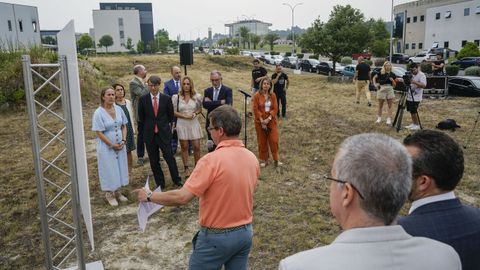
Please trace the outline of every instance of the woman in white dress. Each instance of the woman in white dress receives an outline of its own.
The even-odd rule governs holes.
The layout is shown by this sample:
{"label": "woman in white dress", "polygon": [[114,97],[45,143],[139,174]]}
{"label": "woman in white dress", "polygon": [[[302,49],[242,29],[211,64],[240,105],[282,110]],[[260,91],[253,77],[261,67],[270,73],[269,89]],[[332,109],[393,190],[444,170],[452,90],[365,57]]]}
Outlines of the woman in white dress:
{"label": "woman in white dress", "polygon": [[200,95],[195,92],[193,80],[190,77],[186,76],[181,79],[181,88],[178,95],[174,95],[172,98],[172,102],[174,107],[174,113],[177,118],[176,130],[181,147],[181,155],[184,166],[184,172],[186,177],[190,175],[191,172],[188,165],[188,145],[190,140],[192,143],[195,163],[196,164],[200,158],[200,140],[203,136],[202,129],[197,118],[198,114],[201,112],[202,104],[202,99]]}
{"label": "woman in white dress", "polygon": [[101,190],[106,192],[106,199],[109,204],[113,206],[118,206],[117,198],[122,202],[129,200],[118,191],[120,187],[128,185],[129,180],[128,173],[127,156],[125,144],[127,133],[126,125],[128,122],[127,118],[121,107],[115,105],[115,92],[113,88],[108,88],[101,91],[101,105],[94,113],[92,123],[92,130],[96,132],[97,138],[96,151],[97,155],[98,169]]}

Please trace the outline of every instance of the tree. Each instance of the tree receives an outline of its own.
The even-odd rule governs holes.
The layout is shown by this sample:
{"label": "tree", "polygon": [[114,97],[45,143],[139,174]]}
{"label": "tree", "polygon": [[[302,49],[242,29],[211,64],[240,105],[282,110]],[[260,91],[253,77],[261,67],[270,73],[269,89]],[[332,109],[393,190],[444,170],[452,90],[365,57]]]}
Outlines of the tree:
{"label": "tree", "polygon": [[231,42],[233,46],[241,47],[240,46],[240,42],[238,38],[235,38],[231,39]]}
{"label": "tree", "polygon": [[353,8],[349,5],[346,6],[336,5],[331,13],[327,23],[322,23],[319,18],[315,20],[312,25],[302,37],[300,41],[301,47],[312,51],[317,54],[329,57],[333,62],[334,69],[336,62],[339,62],[342,56],[350,56],[354,53],[361,52],[368,47],[368,43],[370,39],[369,30],[364,20],[364,15],[357,9]]}
{"label": "tree", "polygon": [[239,28],[239,34],[242,39],[243,43],[243,48],[245,49],[246,46],[245,45],[248,40],[249,36],[249,34],[250,30],[247,27],[243,26]]}
{"label": "tree", "polygon": [[100,38],[98,46],[101,47],[105,47],[106,53],[108,53],[108,47],[113,45],[113,38],[109,35],[105,35]]}
{"label": "tree", "polygon": [[478,47],[475,43],[469,42],[468,41],[459,52],[457,56],[458,60],[459,59],[466,57],[475,57],[480,56],[480,51]]}
{"label": "tree", "polygon": [[389,53],[389,44],[388,40],[384,39],[382,40],[374,40],[371,46],[370,45],[370,50],[373,55],[377,57],[384,57],[388,55]]}
{"label": "tree", "polygon": [[42,44],[56,45],[57,43],[56,39],[51,36],[44,36],[46,37],[42,38]]}
{"label": "tree", "polygon": [[264,37],[264,41],[268,44],[270,45],[270,51],[273,51],[274,45],[274,41],[275,41],[280,38],[279,37],[276,33],[272,32],[268,32]]}
{"label": "tree", "polygon": [[386,28],[385,22],[381,19],[376,20],[371,19],[365,23],[368,28],[370,36],[370,41],[368,46],[373,55],[378,57],[382,57],[386,56],[389,52],[389,33]]}
{"label": "tree", "polygon": [[145,45],[143,41],[141,40],[140,39],[137,43],[137,52],[141,54],[142,53],[144,53],[145,49]]}
{"label": "tree", "polygon": [[86,49],[95,47],[94,46],[94,43],[92,38],[87,34],[83,34],[79,39],[77,43],[78,49],[81,52]]}
{"label": "tree", "polygon": [[160,36],[166,37],[167,41],[169,39],[169,35],[168,31],[164,29],[161,29],[157,31],[155,35],[156,39],[158,37],[162,37]]}
{"label": "tree", "polygon": [[132,39],[129,37],[127,39],[126,47],[129,51],[133,51],[134,49],[134,47]]}
{"label": "tree", "polygon": [[249,38],[250,40],[253,45],[254,50],[256,50],[257,45],[260,43],[261,39],[261,37],[255,34],[251,33]]}

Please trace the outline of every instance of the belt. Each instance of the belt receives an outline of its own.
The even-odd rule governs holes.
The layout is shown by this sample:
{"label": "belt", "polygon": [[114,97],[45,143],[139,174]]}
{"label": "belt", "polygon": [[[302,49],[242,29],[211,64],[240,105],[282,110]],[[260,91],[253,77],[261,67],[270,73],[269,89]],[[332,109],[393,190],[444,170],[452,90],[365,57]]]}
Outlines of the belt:
{"label": "belt", "polygon": [[214,228],[204,227],[202,225],[200,230],[209,233],[218,234],[230,232],[236,231],[247,227],[251,223],[229,228]]}

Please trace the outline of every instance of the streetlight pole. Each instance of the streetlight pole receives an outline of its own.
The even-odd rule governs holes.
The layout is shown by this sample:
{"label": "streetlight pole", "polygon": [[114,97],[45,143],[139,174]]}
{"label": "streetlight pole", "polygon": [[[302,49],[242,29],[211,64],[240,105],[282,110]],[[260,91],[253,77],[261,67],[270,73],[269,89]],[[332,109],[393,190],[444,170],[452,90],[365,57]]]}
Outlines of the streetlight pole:
{"label": "streetlight pole", "polygon": [[394,22],[394,9],[393,11],[394,5],[394,0],[391,0],[391,24],[390,39],[390,43],[389,58],[390,62],[392,62],[393,50],[393,40]]}
{"label": "streetlight pole", "polygon": [[281,4],[287,6],[291,9],[292,15],[292,23],[291,30],[292,38],[293,42],[292,55],[294,54],[296,49],[295,48],[295,43],[294,26],[294,11],[296,7],[303,4],[304,3],[298,3],[293,6],[288,3],[283,3]]}

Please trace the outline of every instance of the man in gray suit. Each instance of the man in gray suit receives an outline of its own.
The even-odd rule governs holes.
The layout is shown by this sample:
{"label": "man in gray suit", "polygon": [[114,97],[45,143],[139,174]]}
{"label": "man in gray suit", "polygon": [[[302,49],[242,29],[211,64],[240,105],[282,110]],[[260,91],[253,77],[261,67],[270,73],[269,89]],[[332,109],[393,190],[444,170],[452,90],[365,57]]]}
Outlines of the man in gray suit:
{"label": "man in gray suit", "polygon": [[279,268],[283,270],[302,269],[302,270],[317,269],[342,270],[346,269],[365,270],[379,269],[400,270],[461,270],[460,258],[452,247],[434,240],[421,237],[413,237],[406,233],[401,226],[393,224],[396,216],[406,200],[410,190],[411,184],[412,162],[404,146],[393,138],[380,134],[359,134],[346,139],[340,147],[335,158],[331,172],[331,176],[325,176],[324,181],[329,181],[330,197],[330,207],[332,212],[343,231],[330,245],[317,248],[298,253],[281,261]]}
{"label": "man in gray suit", "polygon": [[144,158],[145,148],[143,137],[143,129],[138,123],[139,120],[138,115],[138,101],[140,97],[144,95],[150,93],[144,81],[147,75],[147,71],[143,65],[136,65],[133,70],[134,78],[130,81],[129,85],[132,103],[136,121],[137,121],[137,165],[143,166],[144,162]]}

